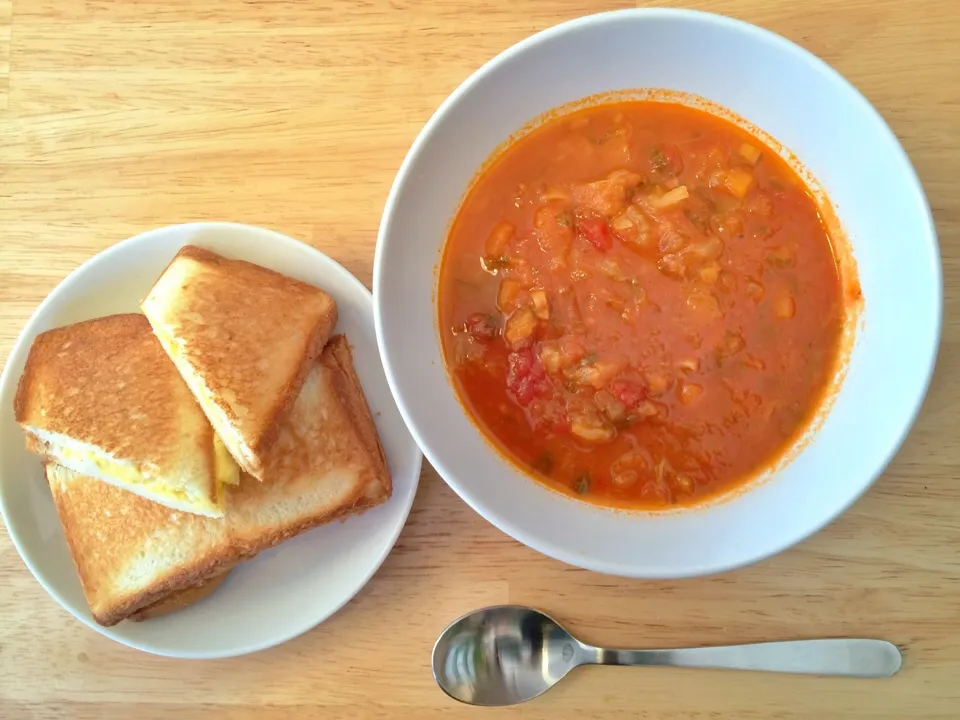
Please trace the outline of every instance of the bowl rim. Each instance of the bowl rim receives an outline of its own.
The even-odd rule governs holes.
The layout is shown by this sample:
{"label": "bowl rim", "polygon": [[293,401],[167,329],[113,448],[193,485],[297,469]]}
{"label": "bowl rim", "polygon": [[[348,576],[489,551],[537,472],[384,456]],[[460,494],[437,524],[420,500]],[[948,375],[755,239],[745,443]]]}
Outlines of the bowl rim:
{"label": "bowl rim", "polygon": [[[366,586],[392,552],[407,521],[419,486],[423,456],[417,445],[410,490],[399,511],[395,529],[357,585],[349,590],[341,602],[327,612],[270,639],[213,652],[179,651],[157,648],[126,636],[115,627],[99,626],[89,613],[80,612],[43,578],[18,534],[11,530],[4,484],[0,481],[0,514],[7,534],[24,564],[43,589],[67,612],[82,623],[110,640],[134,649],[156,655],[186,659],[219,659],[251,654],[286,643],[313,629],[336,614]],[[128,247],[150,242],[154,236],[174,232],[197,232],[214,229],[251,231],[271,240],[304,250],[326,264],[345,281],[361,291],[361,295],[373,305],[373,293],[354,275],[341,264],[320,250],[289,235],[264,227],[229,221],[195,221],[155,227],[126,238],[103,249],[86,259],[59,282],[35,308],[17,335],[0,375],[0,389],[13,382],[13,360],[25,343],[32,342],[37,333],[29,337],[26,331],[78,277],[100,263],[109,261],[110,256],[124,252]],[[2,446],[0,446],[0,467],[2,467]]]}
{"label": "bowl rim", "polygon": [[[718,574],[756,563],[780,553],[823,529],[851,507],[877,480],[903,445],[919,414],[932,380],[941,339],[943,307],[942,267],[935,222],[921,182],[905,150],[880,113],[853,84],[827,63],[809,51],[777,33],[741,20],[705,11],[675,8],[630,8],[582,16],[542,30],[503,50],[470,74],[437,108],[418,134],[404,158],[388,194],[378,232],[373,275],[374,317],[378,344],[389,386],[403,418],[426,458],[448,485],[475,511],[502,531],[540,553],[574,566],[607,574],[648,579],[673,579]],[[508,521],[494,508],[479,505],[467,487],[458,480],[413,422],[394,370],[391,354],[386,342],[381,307],[383,278],[387,272],[386,251],[401,188],[410,180],[412,168],[451,108],[494,70],[538,45],[563,35],[606,23],[627,20],[671,20],[692,23],[704,23],[743,34],[803,61],[824,76],[825,81],[836,85],[876,121],[899,165],[924,220],[923,237],[917,241],[926,247],[935,301],[931,343],[923,352],[918,364],[924,367],[923,381],[909,411],[900,421],[897,441],[888,446],[875,473],[871,473],[846,503],[826,514],[820,522],[758,551],[748,551],[736,560],[718,563],[707,562],[675,572],[601,560],[545,542],[532,533]]]}

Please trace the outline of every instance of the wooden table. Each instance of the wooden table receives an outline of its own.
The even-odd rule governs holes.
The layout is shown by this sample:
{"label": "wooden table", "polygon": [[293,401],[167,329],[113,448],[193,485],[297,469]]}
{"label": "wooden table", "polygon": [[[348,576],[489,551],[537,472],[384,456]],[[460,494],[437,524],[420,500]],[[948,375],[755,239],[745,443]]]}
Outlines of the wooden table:
{"label": "wooden table", "polygon": [[[189,663],[150,656],[117,645],[80,625],[47,596],[25,568],[4,531],[0,531],[0,718],[267,718],[378,718],[517,717],[794,718],[889,717],[957,718],[960,712],[960,444],[957,439],[960,343],[960,11],[955,0],[789,2],[785,0],[713,0],[698,7],[736,16],[779,32],[821,56],[854,82],[885,116],[908,150],[928,191],[940,235],[946,285],[946,321],[938,371],[920,420],[889,470],[851,512],[801,546],[754,567],[708,579],[672,583],[619,580],[564,566],[516,543],[471,512],[428,467],[408,524],[387,563],[354,601],[322,626],[285,645],[243,659]],[[392,178],[416,132],[447,94],[486,59],[536,30],[584,13],[633,4],[556,0],[475,3],[462,0],[247,0],[0,0],[0,363],[32,310],[57,283],[91,254],[147,228],[190,220],[227,219],[271,227],[317,245],[369,284],[378,221]],[[905,669],[888,682],[668,670],[584,669],[546,696],[515,711],[472,711],[447,699],[434,685],[428,664],[432,642],[448,621],[474,607],[501,602],[533,603],[555,613],[588,640],[608,644],[662,646],[831,635],[880,636],[905,648]]]}

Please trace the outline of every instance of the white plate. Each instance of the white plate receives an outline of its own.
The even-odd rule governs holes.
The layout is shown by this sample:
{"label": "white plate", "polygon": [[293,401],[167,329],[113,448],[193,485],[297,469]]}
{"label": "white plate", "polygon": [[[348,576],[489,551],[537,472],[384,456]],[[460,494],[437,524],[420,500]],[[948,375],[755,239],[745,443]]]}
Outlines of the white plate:
{"label": "white plate", "polygon": [[[853,503],[883,470],[904,439],[921,405],[933,368],[939,337],[942,305],[941,272],[936,234],[922,187],[895,136],[862,95],[825,63],[787,40],[759,28],[720,16],[683,10],[639,9],[595,15],[568,22],[526,39],[485,64],[446,99],[413,143],[389,194],[379,232],[374,274],[377,332],[387,376],[403,416],[429,461],[464,500],[500,529],[533,548],[579,567],[633,577],[680,577],[724,571],[777,553],[821,528]],[[562,496],[527,478],[495,452],[465,415],[446,377],[436,324],[435,270],[452,218],[475,172],[500,143],[548,110],[601,92],[661,88],[705,97],[756,124],[795,153],[827,191],[854,250],[866,305],[845,379],[829,413],[808,445],[773,477],[728,502],[671,514],[625,513],[602,509]]]}
{"label": "white plate", "polygon": [[[344,268],[314,248],[273,231],[229,223],[197,223],[157,229],[126,240],[93,257],[64,280],[37,309],[18,338],[0,378],[0,508],[10,536],[29,569],[48,592],[74,616],[102,634],[131,647],[162,655],[193,658],[215,658],[246,654],[284,642],[308,630],[332,615],[361,589],[389,554],[409,513],[418,482],[422,457],[399,415],[386,383],[375,339],[370,291]],[[88,610],[38,458],[25,450],[23,433],[14,421],[13,399],[33,337],[47,329],[108,314],[139,311],[139,302],[181,246],[195,243],[229,257],[247,260],[317,285],[334,297],[340,313],[336,331],[344,333],[351,344],[357,371],[376,424],[393,479],[393,496],[386,504],[347,521],[314,529],[237,567],[211,597],[183,611],[142,623],[126,622],[107,629],[96,624]]]}

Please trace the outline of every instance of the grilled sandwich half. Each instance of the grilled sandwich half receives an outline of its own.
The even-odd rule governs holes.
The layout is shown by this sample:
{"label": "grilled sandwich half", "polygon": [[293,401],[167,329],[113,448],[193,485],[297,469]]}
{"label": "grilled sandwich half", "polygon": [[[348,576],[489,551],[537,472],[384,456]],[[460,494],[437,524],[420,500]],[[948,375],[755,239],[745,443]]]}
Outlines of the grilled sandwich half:
{"label": "grilled sandwich half", "polygon": [[213,594],[223,582],[229,574],[229,569],[221,573],[196,584],[171,593],[158,602],[140,609],[128,617],[129,620],[142,621],[169,614],[195,604]]}
{"label": "grilled sandwich half", "polygon": [[243,474],[240,483],[227,489],[223,520],[176,512],[54,464],[47,464],[47,477],[67,541],[94,618],[103,625],[144,617],[143,609],[154,608],[192,588],[201,587],[241,561],[317,525],[359,513],[386,501],[391,495],[391,481],[377,434],[353,367],[350,350],[342,336],[333,338],[319,359],[310,363],[302,389],[278,433],[278,438],[266,462],[265,483]]}
{"label": "grilled sandwich half", "polygon": [[156,338],[145,316],[123,313],[47,331],[34,339],[15,398],[15,417],[26,433],[28,447],[48,460],[182,512],[219,517],[223,515],[223,486],[238,483],[240,471]]}
{"label": "grilled sandwich half", "polygon": [[319,356],[337,321],[337,309],[334,300],[321,289],[245,261],[228,259],[202,248],[186,246],[176,255],[142,303],[142,308],[160,341],[233,457],[244,471],[263,481],[265,474],[265,460],[285,416],[299,392],[311,362]]}

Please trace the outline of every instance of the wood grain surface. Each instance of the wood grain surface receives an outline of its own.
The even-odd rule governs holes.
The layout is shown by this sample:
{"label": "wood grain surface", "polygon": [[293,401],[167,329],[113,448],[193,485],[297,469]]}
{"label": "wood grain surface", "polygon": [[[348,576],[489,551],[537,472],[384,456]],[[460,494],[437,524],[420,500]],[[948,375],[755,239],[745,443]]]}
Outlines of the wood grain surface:
{"label": "wood grain surface", "polygon": [[[706,579],[667,583],[619,580],[564,566],[516,543],[477,516],[427,467],[409,522],[387,562],[357,598],[322,626],[283,646],[241,659],[192,663],[149,656],[115,644],[79,624],[42,591],[0,529],[0,719],[65,717],[91,720],[213,718],[538,718],[960,718],[960,444],[956,433],[960,378],[960,24],[957,0],[810,0],[712,0],[695,6],[736,16],[785,35],[828,61],[862,90],[900,136],[925,185],[937,222],[944,264],[946,307],[943,343],[930,395],[914,430],[888,471],[850,512],[801,546],[748,569]],[[445,96],[485,60],[534,31],[582,14],[634,4],[569,0],[470,2],[462,0],[0,0],[0,363],[34,307],[78,264],[103,248],[148,228],[189,220],[226,219],[267,226],[308,241],[340,261],[369,286],[378,219],[393,176],[416,133]],[[562,618],[589,642],[652,647],[841,635],[882,636],[904,647],[905,665],[899,676],[881,682],[720,672],[591,668],[579,670],[548,695],[515,710],[473,710],[449,701],[434,685],[428,664],[433,640],[448,621],[477,606],[508,601],[538,605]]]}

